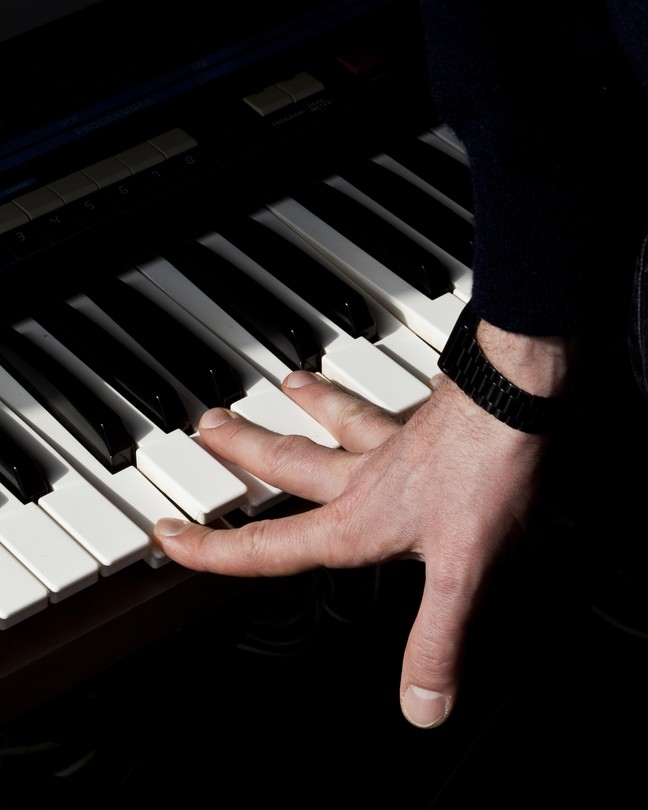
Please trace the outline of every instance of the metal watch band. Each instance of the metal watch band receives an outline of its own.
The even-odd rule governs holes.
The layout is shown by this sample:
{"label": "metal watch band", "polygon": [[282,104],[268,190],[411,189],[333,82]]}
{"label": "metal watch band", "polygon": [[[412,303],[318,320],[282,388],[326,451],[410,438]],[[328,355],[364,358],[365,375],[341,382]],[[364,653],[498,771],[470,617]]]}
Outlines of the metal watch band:
{"label": "metal watch band", "polygon": [[492,366],[482,351],[476,339],[476,330],[480,319],[469,302],[464,307],[446,343],[439,360],[439,368],[449,377],[480,407],[511,427],[525,432],[542,434],[551,432],[565,416],[567,396],[545,397],[533,395],[514,385]]}

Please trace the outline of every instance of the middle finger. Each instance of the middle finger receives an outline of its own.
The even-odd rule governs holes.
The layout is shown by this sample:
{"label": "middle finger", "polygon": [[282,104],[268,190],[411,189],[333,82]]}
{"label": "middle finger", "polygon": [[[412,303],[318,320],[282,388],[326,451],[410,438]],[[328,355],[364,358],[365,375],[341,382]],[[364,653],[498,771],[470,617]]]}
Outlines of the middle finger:
{"label": "middle finger", "polygon": [[341,449],[335,449],[321,445],[302,435],[287,435],[279,434],[249,421],[242,416],[223,408],[215,408],[204,412],[199,427],[202,441],[217,455],[234,463],[266,482],[288,493],[322,504],[327,503],[343,491],[357,463],[359,456]]}
{"label": "middle finger", "polygon": [[320,375],[304,371],[297,371],[292,373],[283,381],[282,390],[297,404],[306,411],[331,433],[346,450],[359,453],[374,449],[386,441],[398,428],[404,420],[391,414],[377,406],[343,390]]}

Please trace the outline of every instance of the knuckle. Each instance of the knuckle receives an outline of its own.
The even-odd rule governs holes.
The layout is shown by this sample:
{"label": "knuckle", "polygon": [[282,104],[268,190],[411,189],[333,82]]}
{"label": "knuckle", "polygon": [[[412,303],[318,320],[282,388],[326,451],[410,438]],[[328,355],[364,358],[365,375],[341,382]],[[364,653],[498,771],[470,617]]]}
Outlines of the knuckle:
{"label": "knuckle", "polygon": [[278,435],[266,449],[261,452],[259,458],[261,467],[273,478],[281,478],[292,470],[301,460],[306,449],[310,447],[311,443],[306,437],[295,435]]}

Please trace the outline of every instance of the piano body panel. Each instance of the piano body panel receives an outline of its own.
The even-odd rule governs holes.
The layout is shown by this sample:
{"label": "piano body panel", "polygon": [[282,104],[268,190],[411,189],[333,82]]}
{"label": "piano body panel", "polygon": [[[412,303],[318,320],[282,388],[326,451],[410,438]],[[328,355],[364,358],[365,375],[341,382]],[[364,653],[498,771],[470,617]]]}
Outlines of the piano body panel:
{"label": "piano body panel", "polygon": [[2,632],[0,639],[0,724],[10,721],[131,655],[135,654],[222,606],[247,594],[256,584],[255,580],[237,579],[193,572],[171,563],[156,571],[141,562],[122,571],[65,601],[54,605]]}
{"label": "piano body panel", "polygon": [[[97,584],[0,632],[0,725],[10,721],[67,691],[85,680],[173,635],[182,629],[211,615],[218,619],[225,613],[229,616],[264,583],[261,579],[231,577],[192,571],[169,561],[157,569],[140,561],[106,578],[101,577]],[[284,517],[314,508],[310,502],[292,497],[267,509],[263,517]],[[215,528],[230,528],[243,526],[252,519],[240,509],[210,524]]]}
{"label": "piano body panel", "polygon": [[[13,325],[36,316],[51,300],[66,301],[78,295],[87,282],[128,273],[155,260],[168,244],[217,232],[220,220],[246,215],[275,218],[266,207],[283,198],[295,184],[333,176],[339,163],[380,154],[389,143],[431,132],[439,124],[427,101],[420,54],[412,44],[419,36],[416,20],[418,3],[399,0],[313,2],[328,12],[292,36],[288,28],[257,58],[209,82],[198,82],[156,104],[142,104],[137,116],[127,115],[28,163],[3,172],[3,154],[0,150],[0,226],[2,206],[22,195],[20,176],[42,188],[81,167],[88,167],[180,129],[194,145],[122,180],[26,224],[46,239],[24,255],[15,252],[19,230],[0,232],[0,274],[9,293],[0,297],[0,324]],[[257,582],[188,571],[170,562],[154,567],[141,559],[80,592],[0,632],[0,722],[8,721],[90,676],[249,593]],[[317,75],[319,66],[332,85],[309,101],[300,101],[285,114],[260,119],[252,109],[240,109],[241,96],[308,69]],[[96,200],[110,199],[152,176],[161,166],[174,172],[175,182],[95,222],[51,239],[53,220]],[[433,351],[375,299],[370,305],[384,334],[376,344],[397,361],[398,345],[407,345],[419,384],[436,369]],[[290,514],[312,506],[278,493],[279,501],[261,513],[262,518]],[[236,526],[256,518],[238,508],[212,525]],[[0,64],[9,55],[0,41]],[[336,54],[348,57],[343,67]],[[338,272],[338,264],[323,257]],[[236,120],[228,114],[237,106]],[[4,131],[0,121],[0,149]]]}

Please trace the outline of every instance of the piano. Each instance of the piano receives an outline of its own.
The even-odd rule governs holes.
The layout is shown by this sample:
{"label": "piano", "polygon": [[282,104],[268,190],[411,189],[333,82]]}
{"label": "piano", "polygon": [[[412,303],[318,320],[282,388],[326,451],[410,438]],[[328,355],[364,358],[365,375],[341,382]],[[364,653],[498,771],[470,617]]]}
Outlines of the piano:
{"label": "piano", "polygon": [[80,0],[50,4],[18,0],[4,4],[0,52],[5,77],[0,124],[0,268],[5,290],[0,307],[0,723],[11,718],[227,601],[243,597],[254,582],[189,572],[166,559],[150,543],[150,530],[157,517],[182,514],[205,524],[229,526],[311,507],[209,454],[197,437],[196,424],[204,408],[223,404],[279,432],[300,433],[333,446],[334,438],[281,394],[279,383],[292,368],[309,368],[398,414],[423,402],[443,344],[471,291],[472,228],[469,167],[462,146],[438,118],[427,97],[417,3],[404,0],[286,0],[207,11],[204,4],[189,0],[172,16],[150,1]]}

